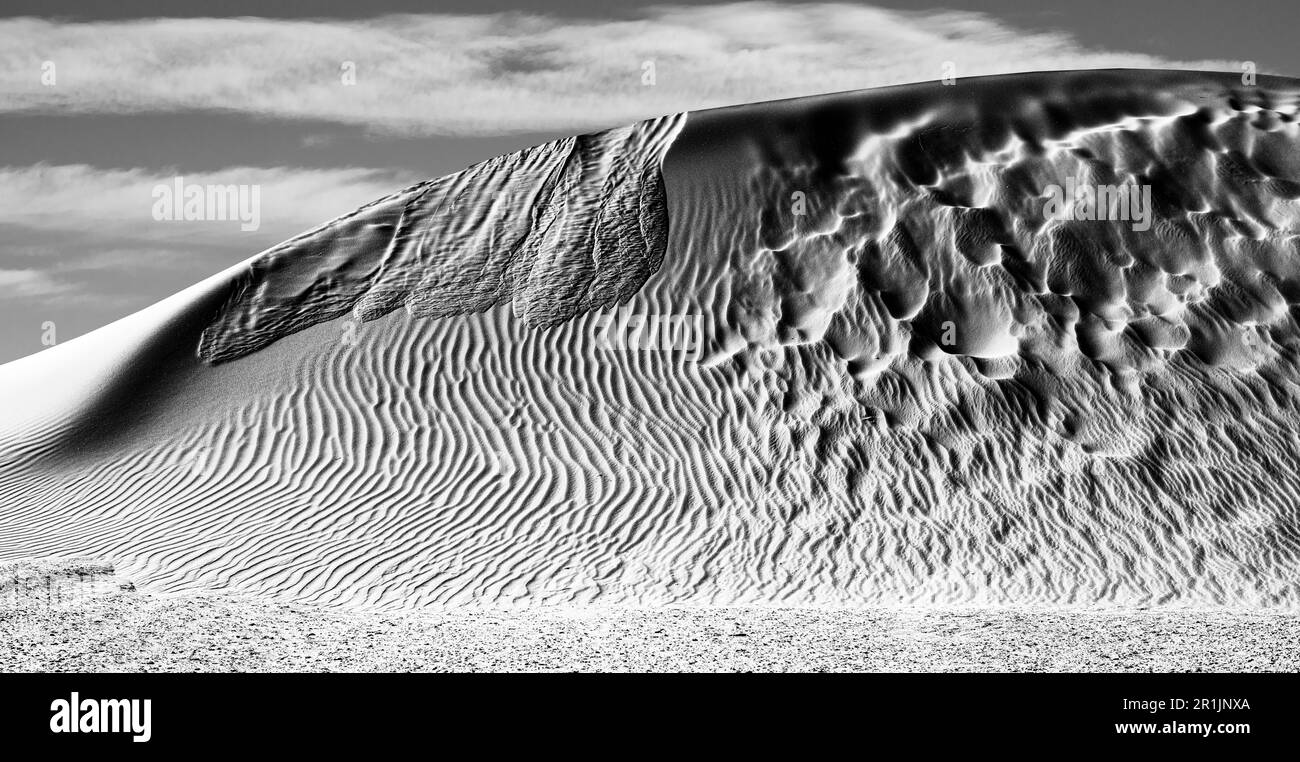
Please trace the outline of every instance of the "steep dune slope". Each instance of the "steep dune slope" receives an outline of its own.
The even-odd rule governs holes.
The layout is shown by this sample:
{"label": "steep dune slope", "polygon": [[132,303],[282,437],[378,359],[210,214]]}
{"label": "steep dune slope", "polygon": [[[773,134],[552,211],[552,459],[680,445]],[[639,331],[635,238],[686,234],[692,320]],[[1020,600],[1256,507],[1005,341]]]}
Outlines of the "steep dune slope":
{"label": "steep dune slope", "polygon": [[[1300,592],[1297,439],[1300,170],[1297,81],[1191,73],[1114,71],[1022,75],[860,92],[683,115],[528,149],[404,191],[296,238],[146,311],[90,335],[0,369],[0,559],[66,553],[112,558],[120,571],[156,592],[224,588],[302,600],[379,605],[488,604],[1170,603],[1296,606]],[[1111,193],[1100,207],[1054,203],[1056,189]]]}

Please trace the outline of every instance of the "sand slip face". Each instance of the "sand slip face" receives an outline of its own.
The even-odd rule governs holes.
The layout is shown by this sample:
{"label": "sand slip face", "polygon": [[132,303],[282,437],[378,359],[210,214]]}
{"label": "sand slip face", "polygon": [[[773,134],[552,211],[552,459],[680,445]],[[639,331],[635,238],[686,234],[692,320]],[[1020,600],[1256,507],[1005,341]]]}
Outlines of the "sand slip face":
{"label": "sand slip face", "polygon": [[1297,331],[1290,300],[1300,298],[1296,81],[1168,72],[1078,72],[991,78],[861,92],[675,116],[528,149],[398,193],[264,253],[139,315],[0,370],[0,559],[73,553],[103,557],[149,592],[224,589],[308,601],[377,605],[1015,603],[1295,605],[1300,598],[1296,460]]}

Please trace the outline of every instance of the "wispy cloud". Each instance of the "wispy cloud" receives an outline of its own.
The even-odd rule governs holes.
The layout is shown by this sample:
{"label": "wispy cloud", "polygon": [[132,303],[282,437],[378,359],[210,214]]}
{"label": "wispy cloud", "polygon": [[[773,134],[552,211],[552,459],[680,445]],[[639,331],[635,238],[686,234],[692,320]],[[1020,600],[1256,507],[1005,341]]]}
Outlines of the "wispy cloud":
{"label": "wispy cloud", "polygon": [[46,299],[64,294],[73,290],[72,285],[61,281],[42,271],[31,269],[0,269],[0,288],[9,298],[37,298]]}
{"label": "wispy cloud", "polygon": [[[984,15],[950,12],[906,13],[845,4],[784,6],[750,3],[689,8],[660,7],[628,20],[566,20],[522,14],[388,16],[374,20],[167,19],[64,24],[29,18],[0,21],[0,111],[110,113],[220,109],[278,118],[317,118],[393,132],[428,134],[475,134],[596,128],[675,111],[940,78],[946,60],[955,63],[957,76],[1053,69],[1116,67],[1232,69],[1232,61],[1168,61],[1140,54],[1086,50],[1063,34],[1013,30]],[[343,83],[354,72],[355,86]]]}
{"label": "wispy cloud", "polygon": [[176,174],[144,169],[115,170],[79,165],[38,165],[27,167],[0,167],[0,289],[8,302],[65,303],[74,298],[82,308],[143,307],[171,291],[202,279],[262,250],[421,179],[403,171],[363,169],[230,168],[218,172],[181,174],[186,185],[210,186],[258,186],[260,227],[254,231],[242,231],[239,219],[188,221],[157,220],[154,215],[154,188],[174,185]]}
{"label": "wispy cloud", "polygon": [[[385,169],[232,168],[206,173],[186,173],[139,169],[104,169],[83,165],[36,165],[25,167],[0,167],[0,225],[45,234],[84,234],[100,242],[131,241],[142,250],[164,244],[169,248],[215,245],[244,247],[249,255],[424,178],[409,172]],[[239,219],[179,222],[154,219],[155,187],[173,187],[178,175],[187,186],[258,186],[260,225],[256,231],[241,231]],[[21,255],[21,250],[0,246],[0,262]]]}

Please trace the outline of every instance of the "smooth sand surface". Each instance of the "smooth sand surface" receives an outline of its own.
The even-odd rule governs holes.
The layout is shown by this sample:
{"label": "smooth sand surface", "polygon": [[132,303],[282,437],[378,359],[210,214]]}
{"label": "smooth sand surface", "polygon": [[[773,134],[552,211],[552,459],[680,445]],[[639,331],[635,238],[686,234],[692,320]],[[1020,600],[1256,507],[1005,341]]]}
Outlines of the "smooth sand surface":
{"label": "smooth sand surface", "polygon": [[270,602],[232,595],[158,596],[137,592],[107,566],[88,562],[50,574],[48,566],[5,567],[10,580],[0,593],[0,671],[271,671],[930,671],[1296,671],[1300,666],[1300,619],[1296,614],[1260,611],[1084,608],[799,609],[795,608],[545,608],[513,611],[462,609],[444,611],[392,612]]}

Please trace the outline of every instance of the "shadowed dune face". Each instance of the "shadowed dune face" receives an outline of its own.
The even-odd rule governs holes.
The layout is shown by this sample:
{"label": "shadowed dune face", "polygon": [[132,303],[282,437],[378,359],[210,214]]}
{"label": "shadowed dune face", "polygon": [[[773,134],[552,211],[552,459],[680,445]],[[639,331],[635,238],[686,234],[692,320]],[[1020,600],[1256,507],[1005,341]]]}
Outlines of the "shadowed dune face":
{"label": "shadowed dune face", "polygon": [[221,315],[203,334],[198,354],[209,362],[222,362],[254,352],[282,336],[347,314],[367,322],[404,306],[415,317],[435,318],[483,311],[510,302],[517,318],[530,327],[548,327],[628,299],[662,263],[668,225],[660,164],[685,115],[676,115],[591,135],[578,136],[499,157],[450,176],[417,185],[274,248],[252,262]]}
{"label": "shadowed dune face", "polygon": [[[1300,298],[1298,82],[1174,72],[1077,72],[962,80],[675,116],[528,149],[404,191],[266,252],[157,314],[128,318],[111,387],[94,406],[54,409],[0,434],[0,558],[71,553],[108,557],[146,590],[233,589],[305,600],[376,605],[599,603],[1157,603],[1295,606],[1300,600],[1297,327],[1291,305]],[[94,335],[0,370],[0,391],[106,349]]]}

